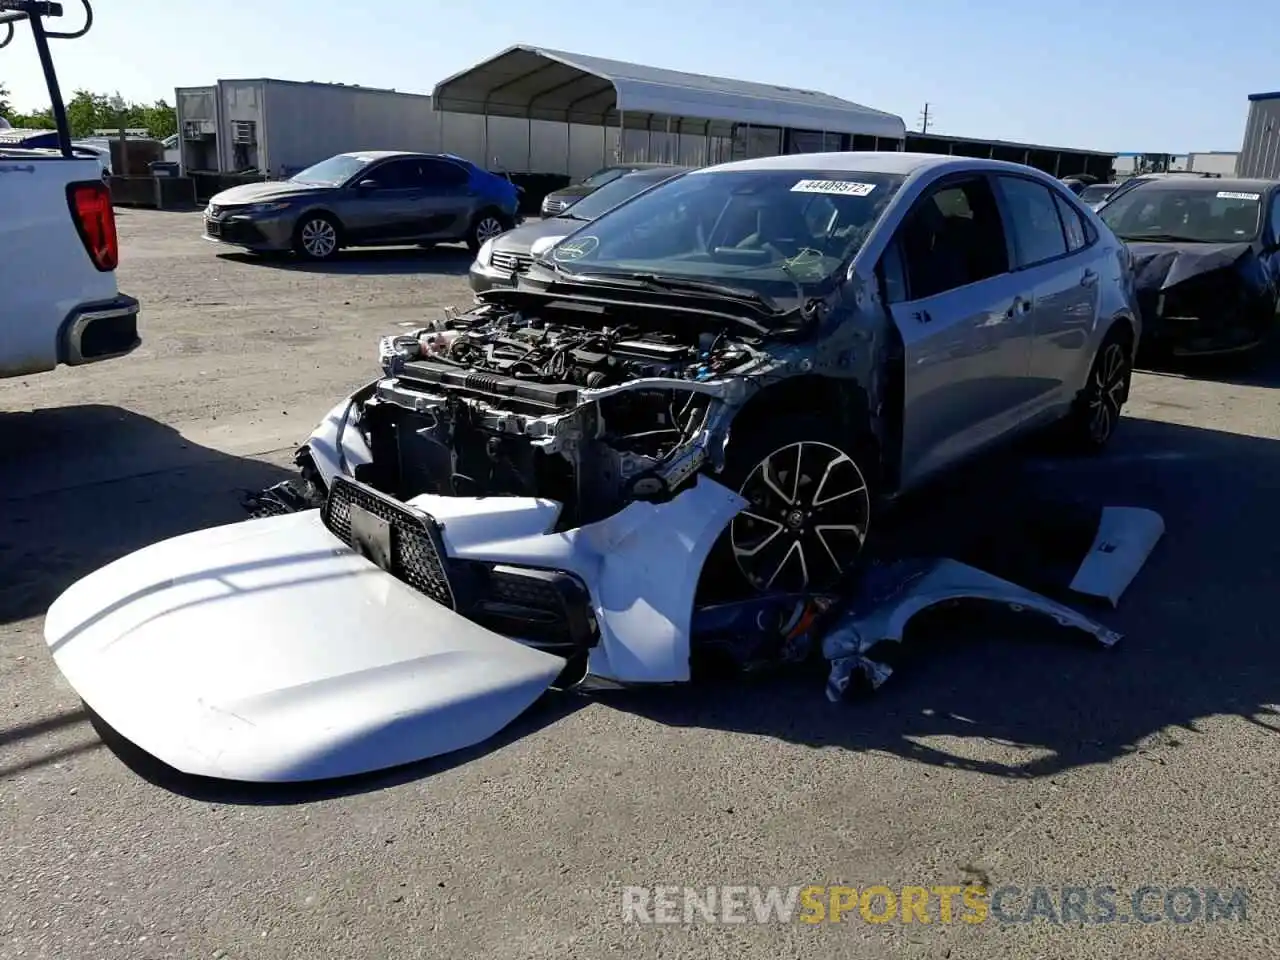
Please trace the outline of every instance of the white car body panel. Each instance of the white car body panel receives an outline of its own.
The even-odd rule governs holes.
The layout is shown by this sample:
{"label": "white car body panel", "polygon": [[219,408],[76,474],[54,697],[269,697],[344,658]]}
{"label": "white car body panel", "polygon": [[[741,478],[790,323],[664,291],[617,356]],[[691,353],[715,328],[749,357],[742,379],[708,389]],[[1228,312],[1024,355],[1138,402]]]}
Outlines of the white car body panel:
{"label": "white car body panel", "polygon": [[[517,497],[461,497],[422,495],[407,501],[441,522],[447,552],[456,558],[562,569],[580,576],[592,594],[602,635],[600,645],[591,652],[590,672],[596,677],[630,683],[680,682],[688,679],[688,634],[694,596],[700,571],[718,535],[747,503],[740,496],[705,476],[695,486],[665,504],[631,503],[612,517],[578,529],[551,533],[562,506],[554,501]],[[359,412],[348,398],[333,408],[309,438],[307,448],[327,489],[336,476],[350,476],[355,467],[373,460],[359,428]]]}
{"label": "white car body panel", "polygon": [[561,507],[553,501],[514,497],[477,498],[421,495],[407,502],[441,522],[446,551],[455,558],[565,570],[578,576],[589,588],[600,633],[600,643],[590,652],[588,668],[591,676],[623,683],[671,683],[689,680],[689,642],[695,594],[704,563],[718,536],[747,501],[704,475],[690,488],[663,505],[633,501],[614,515],[596,523],[563,532],[551,532]]}
{"label": "white car body panel", "polygon": [[1166,530],[1162,515],[1148,509],[1132,507],[1105,507],[1102,512],[1098,530],[1089,552],[1082,562],[1069,586],[1076,593],[1108,601],[1115,608],[1121,596],[1136,577]]}
{"label": "white car body panel", "polygon": [[[321,779],[369,772],[466,748],[495,735],[537,700],[567,665],[564,659],[498,635],[446,609],[371,563],[328,532],[317,509],[194,532],[155,544],[109,564],[74,584],[51,605],[44,631],[55,662],[73,688],[111,727],[143,750],[184,773],[247,781],[277,782]],[[605,521],[575,530],[548,533],[560,509],[557,503],[523,498],[418,497],[410,503],[433,513],[445,530],[446,551],[454,557],[569,570],[588,584],[601,638],[587,659],[595,677],[622,682],[675,682],[689,679],[689,637],[697,579],[714,540],[744,502],[725,488],[704,478],[667,504],[634,503]]]}
{"label": "white car body panel", "polygon": [[74,584],[50,607],[45,634],[58,667],[85,702],[128,741],[184,773],[249,781],[310,780],[372,771],[465,748],[493,736],[540,697],[565,665],[563,659],[510,641],[462,618],[379,569],[336,539],[320,522],[318,510],[204,530],[160,542],[114,562]]}

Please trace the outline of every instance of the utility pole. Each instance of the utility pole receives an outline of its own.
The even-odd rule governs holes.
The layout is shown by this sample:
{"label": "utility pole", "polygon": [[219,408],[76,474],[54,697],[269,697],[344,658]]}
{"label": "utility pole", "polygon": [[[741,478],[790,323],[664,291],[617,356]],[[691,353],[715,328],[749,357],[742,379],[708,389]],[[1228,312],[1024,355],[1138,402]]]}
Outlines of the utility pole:
{"label": "utility pole", "polygon": [[931,123],[930,108],[930,104],[926,102],[920,115],[920,132],[923,134],[928,132]]}

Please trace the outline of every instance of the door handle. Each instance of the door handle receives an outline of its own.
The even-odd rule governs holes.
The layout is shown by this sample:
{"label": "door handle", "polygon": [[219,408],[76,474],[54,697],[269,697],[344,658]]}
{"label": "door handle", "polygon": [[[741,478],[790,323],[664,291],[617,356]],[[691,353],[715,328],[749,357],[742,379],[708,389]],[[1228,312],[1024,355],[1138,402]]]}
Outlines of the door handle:
{"label": "door handle", "polygon": [[1006,319],[1012,320],[1030,313],[1032,305],[1030,301],[1018,296],[1006,312]]}
{"label": "door handle", "polygon": [[1090,287],[1096,284],[1099,278],[1099,276],[1097,272],[1091,269],[1085,269],[1081,278],[1081,286]]}

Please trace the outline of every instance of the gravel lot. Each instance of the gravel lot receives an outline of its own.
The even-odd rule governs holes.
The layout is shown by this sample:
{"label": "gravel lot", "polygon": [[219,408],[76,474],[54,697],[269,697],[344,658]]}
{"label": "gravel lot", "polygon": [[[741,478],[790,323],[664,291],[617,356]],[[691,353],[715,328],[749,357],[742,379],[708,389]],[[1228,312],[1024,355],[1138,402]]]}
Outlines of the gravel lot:
{"label": "gravel lot", "polygon": [[[937,622],[920,636],[921,655],[873,700],[833,708],[810,680],[570,699],[538,710],[488,750],[325,791],[233,790],[142,778],[103,746],[43,648],[41,613],[63,587],[105,561],[161,537],[242,517],[238,493],[283,479],[290,452],[332,402],[374,374],[375,337],[467,300],[464,250],[363,252],[318,269],[225,255],[199,239],[198,214],[122,211],[122,289],[142,299],[144,347],[125,360],[0,384],[0,566],[0,958],[529,958],[536,957],[978,957],[1274,957],[1280,954],[1275,785],[1280,775],[1280,677],[1274,592],[1280,570],[1274,491],[1280,490],[1280,373],[1215,370],[1209,375],[1139,375],[1124,431],[1105,460],[985,465],[951,491],[955,508],[1033,487],[1160,509],[1170,531],[1117,611],[1098,615],[1127,636],[1108,653],[1014,620],[958,634]],[[1122,907],[1139,886],[1248,889],[1247,919],[1188,923],[987,923],[869,924],[854,913],[841,924],[623,924],[621,885],[957,885],[976,881],[1022,888],[1115,885]]]}

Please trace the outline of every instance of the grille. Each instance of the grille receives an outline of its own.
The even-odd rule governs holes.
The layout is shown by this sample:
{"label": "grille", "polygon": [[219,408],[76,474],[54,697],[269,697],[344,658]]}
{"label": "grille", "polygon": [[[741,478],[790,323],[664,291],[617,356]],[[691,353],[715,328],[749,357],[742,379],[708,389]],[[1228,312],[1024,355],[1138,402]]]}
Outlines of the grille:
{"label": "grille", "polygon": [[351,505],[356,505],[391,525],[391,558],[389,573],[446,607],[456,609],[456,599],[445,568],[445,553],[439,525],[434,519],[380,493],[365,485],[340,477],[334,477],[321,516],[325,525],[335,536],[354,548],[359,548],[351,531]]}
{"label": "grille", "polygon": [[556,214],[564,210],[567,205],[564,201],[546,200],[543,205],[543,212],[546,214]]}
{"label": "grille", "polygon": [[529,268],[532,262],[532,256],[501,252],[494,252],[491,259],[491,264],[494,269],[509,273],[525,273]]}

